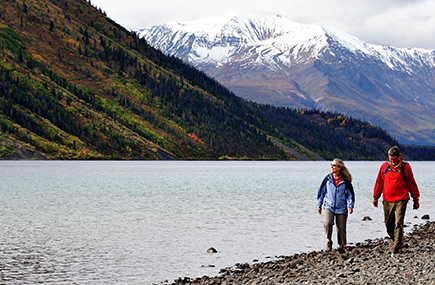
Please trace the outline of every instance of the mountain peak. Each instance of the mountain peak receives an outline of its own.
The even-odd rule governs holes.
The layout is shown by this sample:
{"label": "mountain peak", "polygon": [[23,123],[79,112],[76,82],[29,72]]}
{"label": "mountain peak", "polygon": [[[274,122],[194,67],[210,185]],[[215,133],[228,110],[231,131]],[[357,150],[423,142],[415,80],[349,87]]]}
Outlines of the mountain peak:
{"label": "mountain peak", "polygon": [[[322,23],[308,24],[300,24],[278,15],[238,14],[231,14],[223,17],[202,18],[191,21],[177,22],[169,22],[152,26],[138,31],[140,36],[144,38],[153,46],[161,50],[168,55],[175,55],[194,65],[198,62],[218,65],[227,61],[241,50],[249,50],[260,55],[273,55],[280,60],[281,64],[288,65],[301,62],[300,57],[304,57],[304,62],[309,62],[308,58],[318,59],[325,50],[334,56],[338,55],[335,48],[344,49],[351,53],[367,58],[375,58],[385,63],[390,69],[398,69],[410,72],[414,69],[408,65],[421,63],[434,65],[433,58],[434,50],[428,50],[412,48],[397,48],[370,44],[342,31]],[[414,57],[418,53],[418,61],[409,61],[403,58]]]}
{"label": "mountain peak", "polygon": [[[413,48],[400,48],[370,44],[342,31],[321,23],[309,24],[300,24],[278,15],[266,16],[251,14],[235,14],[217,18],[204,18],[188,22],[157,25],[141,30],[140,34],[148,43],[166,54],[177,57],[210,75],[241,97],[261,103],[299,108],[314,108],[325,111],[335,111],[367,120],[384,128],[407,143],[416,144],[426,143],[435,144],[435,97],[435,51]],[[399,108],[400,112],[390,112]]]}
{"label": "mountain peak", "polygon": [[170,22],[139,30],[139,35],[144,38],[152,45],[169,55],[182,54],[181,59],[194,64],[199,61],[204,63],[217,64],[227,60],[242,50],[251,51],[260,49],[262,54],[270,54],[270,47],[274,48],[274,53],[280,53],[293,47],[300,46],[307,49],[306,45],[316,46],[317,52],[327,45],[325,29],[320,24],[307,25],[296,23],[279,15],[271,16],[264,16],[253,14],[233,14],[225,17],[215,18],[203,18],[186,22]]}

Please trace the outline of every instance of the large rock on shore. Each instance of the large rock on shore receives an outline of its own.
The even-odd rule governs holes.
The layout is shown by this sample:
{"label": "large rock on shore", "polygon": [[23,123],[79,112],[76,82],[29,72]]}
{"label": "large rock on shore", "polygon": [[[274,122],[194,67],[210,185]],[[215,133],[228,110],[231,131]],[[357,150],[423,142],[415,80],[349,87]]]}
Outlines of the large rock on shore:
{"label": "large rock on shore", "polygon": [[263,284],[267,285],[278,284],[435,284],[435,222],[427,222],[426,224],[416,227],[414,231],[405,237],[404,247],[397,255],[391,256],[391,241],[387,239],[368,240],[364,243],[358,243],[354,246],[347,247],[345,253],[340,253],[336,250],[329,252],[320,251],[281,257],[276,260],[264,263],[250,264],[238,264],[233,268],[221,269],[221,275],[212,278],[205,276],[201,278],[193,279],[187,277],[176,280],[174,284],[189,284],[212,285],[237,284],[256,285]]}

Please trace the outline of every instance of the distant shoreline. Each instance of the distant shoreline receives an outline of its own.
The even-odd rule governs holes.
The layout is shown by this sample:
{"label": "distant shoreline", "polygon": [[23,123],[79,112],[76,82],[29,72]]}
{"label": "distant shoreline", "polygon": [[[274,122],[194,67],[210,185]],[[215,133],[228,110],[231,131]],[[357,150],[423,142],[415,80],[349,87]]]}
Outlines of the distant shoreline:
{"label": "distant shoreline", "polygon": [[198,284],[202,285],[223,284],[348,284],[435,284],[435,222],[429,222],[415,227],[413,231],[405,235],[404,247],[401,252],[393,256],[391,254],[391,241],[387,238],[371,240],[351,246],[346,247],[345,253],[339,253],[336,248],[331,252],[325,252],[324,250],[287,256],[283,256],[276,260],[267,262],[252,264],[236,264],[234,268],[221,269],[219,277],[204,277],[193,279],[188,277],[176,279],[173,284]]}

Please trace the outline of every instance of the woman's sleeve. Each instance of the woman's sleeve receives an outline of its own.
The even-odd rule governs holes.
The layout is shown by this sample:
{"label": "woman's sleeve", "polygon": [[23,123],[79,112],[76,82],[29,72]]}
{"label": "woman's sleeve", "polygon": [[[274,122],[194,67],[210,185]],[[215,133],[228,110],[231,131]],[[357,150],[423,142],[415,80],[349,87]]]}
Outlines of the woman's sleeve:
{"label": "woman's sleeve", "polygon": [[355,198],[355,194],[353,186],[351,182],[347,182],[349,183],[346,183],[346,187],[348,191],[347,192],[347,199],[349,204],[349,208],[354,208]]}
{"label": "woman's sleeve", "polygon": [[317,207],[320,208],[322,207],[324,198],[326,191],[326,189],[327,177],[325,177],[322,182],[319,188],[317,196]]}

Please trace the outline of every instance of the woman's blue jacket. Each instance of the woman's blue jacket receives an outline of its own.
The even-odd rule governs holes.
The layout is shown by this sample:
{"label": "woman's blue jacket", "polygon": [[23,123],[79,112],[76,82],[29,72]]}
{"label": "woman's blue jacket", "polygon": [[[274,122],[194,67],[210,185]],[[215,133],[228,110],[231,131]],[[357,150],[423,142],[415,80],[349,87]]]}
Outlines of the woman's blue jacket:
{"label": "woman's blue jacket", "polygon": [[317,204],[318,208],[322,207],[331,211],[336,214],[343,214],[347,213],[347,208],[354,208],[355,196],[354,190],[352,184],[343,180],[336,187],[334,182],[332,172],[324,178],[318,191],[317,200]]}

